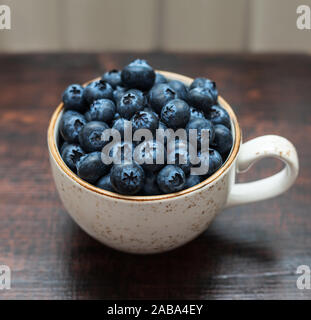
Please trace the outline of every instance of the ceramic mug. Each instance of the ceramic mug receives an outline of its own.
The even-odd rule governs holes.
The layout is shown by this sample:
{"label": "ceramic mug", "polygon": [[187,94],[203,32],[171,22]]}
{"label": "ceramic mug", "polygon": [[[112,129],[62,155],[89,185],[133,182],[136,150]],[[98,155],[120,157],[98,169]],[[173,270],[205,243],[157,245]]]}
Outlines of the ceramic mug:
{"label": "ceramic mug", "polygon": [[[179,247],[195,238],[207,229],[214,217],[222,210],[228,207],[267,199],[278,195],[286,191],[294,182],[298,174],[298,157],[294,146],[285,138],[273,135],[262,136],[242,144],[241,139],[241,131],[236,117],[230,106],[223,98],[219,97],[219,104],[230,114],[234,141],[230,155],[222,167],[210,177],[194,187],[175,193],[152,196],[126,196],[104,190],[94,186],[81,179],[66,166],[62,159],[58,150],[59,123],[63,110],[63,104],[59,105],[51,119],[48,131],[48,143],[51,167],[56,186],[61,199],[66,209],[73,219],[83,230],[96,239],[110,247],[126,252],[143,254],[164,252]],[[270,177],[249,183],[235,183],[235,178],[237,173],[248,170],[253,163],[265,157],[274,157],[283,161],[285,166],[280,172]],[[177,79],[189,85],[193,79],[173,73],[159,71],[169,79]]]}

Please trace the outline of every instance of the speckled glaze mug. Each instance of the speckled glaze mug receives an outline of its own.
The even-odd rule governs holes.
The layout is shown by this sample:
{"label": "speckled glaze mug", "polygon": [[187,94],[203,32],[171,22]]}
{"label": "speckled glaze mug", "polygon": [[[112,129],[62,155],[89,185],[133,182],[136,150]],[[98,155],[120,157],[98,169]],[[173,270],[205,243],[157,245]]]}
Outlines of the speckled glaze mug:
{"label": "speckled glaze mug", "polygon": [[[282,137],[273,135],[262,136],[241,144],[241,131],[235,115],[233,111],[223,98],[219,97],[219,102],[228,112],[231,118],[234,141],[232,150],[227,160],[219,170],[207,179],[194,187],[176,193],[153,196],[126,196],[100,189],[88,183],[81,179],[69,169],[63,161],[58,150],[59,121],[63,110],[63,104],[59,105],[51,119],[48,131],[48,145],[53,176],[61,199],[67,211],[78,225],[90,235],[99,241],[111,247],[125,252],[145,254],[164,252],[179,247],[195,238],[207,229],[214,217],[223,209],[231,206],[249,203],[274,197],[286,191],[294,182],[298,174],[298,157],[294,146],[289,141]],[[265,157],[274,157],[283,161],[286,165],[280,172],[270,177],[255,182],[235,184],[236,173],[248,170],[253,163]],[[188,85],[192,82],[191,78],[172,73],[159,71],[167,78],[180,80]]]}

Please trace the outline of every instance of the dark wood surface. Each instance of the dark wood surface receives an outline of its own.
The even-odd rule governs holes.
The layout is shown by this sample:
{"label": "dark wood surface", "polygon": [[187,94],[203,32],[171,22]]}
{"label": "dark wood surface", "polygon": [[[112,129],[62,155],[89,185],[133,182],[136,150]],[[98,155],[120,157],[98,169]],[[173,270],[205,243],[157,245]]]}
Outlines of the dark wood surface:
{"label": "dark wood surface", "polygon": [[[12,290],[0,291],[0,299],[94,299],[131,298],[196,299],[311,299],[311,290],[298,290],[296,286],[296,268],[303,264],[311,266],[311,106],[311,55],[260,55],[128,54],[58,54],[0,55],[0,263],[12,268]],[[108,69],[121,67],[136,56],[147,58],[154,67],[187,75],[192,77],[205,76],[212,78],[217,82],[221,95],[232,105],[239,119],[245,141],[263,134],[277,134],[287,137],[296,145],[300,159],[300,174],[295,186],[282,196],[266,201],[234,208],[222,212],[202,236],[182,248],[161,255],[139,256],[121,253],[105,247],[85,234],[68,216],[59,199],[52,178],[48,160],[46,133],[49,119],[59,100],[63,90],[68,84],[90,80]],[[270,175],[283,167],[278,161],[268,159],[257,164],[246,174],[239,176],[240,182]]]}

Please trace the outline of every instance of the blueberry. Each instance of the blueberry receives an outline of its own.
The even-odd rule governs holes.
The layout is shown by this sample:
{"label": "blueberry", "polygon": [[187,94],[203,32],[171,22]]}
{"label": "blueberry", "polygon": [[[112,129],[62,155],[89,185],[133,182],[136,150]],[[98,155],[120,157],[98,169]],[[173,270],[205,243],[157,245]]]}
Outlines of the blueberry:
{"label": "blueberry", "polygon": [[77,84],[73,84],[69,86],[68,86],[64,92],[62,96],[62,100],[64,104],[64,108],[67,110],[69,109],[81,112],[85,111],[86,107],[86,103],[83,97],[84,88],[81,85]]}
{"label": "blueberry", "polygon": [[155,140],[149,140],[143,142],[138,146],[135,148],[134,157],[135,157],[135,161],[139,164],[147,171],[155,172],[160,170],[164,165],[166,160],[166,151],[163,145]]}
{"label": "blueberry", "polygon": [[209,150],[209,175],[213,174],[214,173],[222,166],[223,162],[221,155],[215,150],[211,148]]}
{"label": "blueberry", "polygon": [[60,127],[59,129],[61,134],[65,141],[73,143],[77,143],[79,140],[78,141],[79,134],[82,129],[87,122],[84,116],[81,114],[75,111],[74,111],[69,110],[64,112],[60,121]]}
{"label": "blueberry", "polygon": [[94,100],[103,99],[112,99],[113,95],[112,96],[113,90],[110,84],[103,80],[97,80],[92,82],[84,89],[84,91],[83,96],[88,103],[91,104]]}
{"label": "blueberry", "polygon": [[79,161],[78,163],[77,161],[77,173],[79,177],[91,183],[95,183],[99,178],[108,173],[110,166],[103,163],[101,157],[101,152],[92,152],[81,157]]}
{"label": "blueberry", "polygon": [[184,189],[190,188],[200,183],[201,181],[200,176],[198,175],[189,175],[186,179],[186,180],[185,184]]}
{"label": "blueberry", "polygon": [[163,106],[171,100],[178,98],[178,94],[167,84],[160,83],[153,86],[149,93],[149,102],[151,107],[159,114],[160,114]]}
{"label": "blueberry", "polygon": [[178,80],[173,80],[168,82],[169,85],[177,94],[180,99],[187,101],[188,99],[188,90],[184,83]]}
{"label": "blueberry", "polygon": [[102,139],[102,137],[104,130],[109,129],[109,127],[105,122],[95,121],[91,121],[86,124],[80,132],[79,136],[79,140],[80,144],[82,147],[86,152],[101,151],[104,146],[109,142]]}
{"label": "blueberry", "polygon": [[134,89],[132,89],[123,94],[119,101],[117,105],[117,110],[120,115],[124,118],[129,120],[136,112],[141,111],[144,109],[145,102],[145,98],[142,92],[138,90]]}
{"label": "blueberry", "polygon": [[77,144],[67,144],[63,149],[62,147],[61,155],[63,160],[66,164],[72,171],[76,172],[76,165],[79,161],[82,156],[86,154],[85,153],[81,147]]}
{"label": "blueberry", "polygon": [[[123,118],[117,118],[113,123],[112,129],[114,129],[120,132],[121,138],[124,138],[124,134],[125,130],[128,130],[129,133],[129,127],[130,129],[131,122]],[[130,133],[132,133],[131,131]]]}
{"label": "blueberry", "polygon": [[188,121],[191,121],[195,119],[196,118],[206,119],[205,118],[205,117],[202,111],[198,110],[197,108],[191,107],[190,108],[190,120]]}
{"label": "blueberry", "polygon": [[218,105],[215,105],[211,107],[209,112],[208,117],[214,125],[219,124],[221,124],[225,126],[229,129],[231,128],[230,116],[229,115],[225,109]]}
{"label": "blueberry", "polygon": [[196,78],[192,83],[190,86],[190,90],[194,88],[199,87],[205,88],[209,90],[215,101],[217,101],[218,97],[218,91],[215,82],[209,79],[205,78]]}
{"label": "blueberry", "polygon": [[200,166],[204,165],[206,168],[208,165],[208,170],[207,174],[203,175],[203,179],[205,179],[210,176],[214,173],[221,167],[223,163],[221,155],[215,150],[210,148],[207,152],[202,153],[201,151],[198,152],[198,156],[200,159],[200,164],[195,166]]}
{"label": "blueberry", "polygon": [[100,100],[95,100],[91,105],[89,111],[85,112],[85,117],[87,121],[103,121],[107,123],[110,123],[113,119],[115,114],[116,108],[116,107],[113,101],[108,99],[98,99]]}
{"label": "blueberry", "polygon": [[137,59],[128,65],[122,70],[121,75],[122,82],[129,88],[134,88],[139,89],[144,91],[148,90],[153,86],[155,79],[155,73],[153,69],[149,66],[145,60]]}
{"label": "blueberry", "polygon": [[140,111],[135,113],[131,119],[132,124],[133,132],[140,129],[149,129],[153,134],[158,127],[159,120],[158,119],[153,112],[144,111]]}
{"label": "blueberry", "polygon": [[213,81],[209,79],[205,78],[196,78],[191,84],[189,88],[190,90],[194,88],[199,87],[207,88],[215,92],[216,96],[218,96],[218,92],[217,90],[216,83]]}
{"label": "blueberry", "polygon": [[215,133],[213,124],[209,120],[205,119],[196,118],[187,124],[186,129],[189,136],[189,130],[192,129],[196,129],[197,131],[197,146],[200,147],[201,145],[201,134],[203,129],[209,130],[209,142],[210,142],[214,139]]}
{"label": "blueberry", "polygon": [[184,172],[180,167],[173,165],[166,165],[158,174],[157,179],[157,183],[160,189],[163,193],[168,193],[177,192],[183,189],[185,184],[186,178]]}
{"label": "blueberry", "polygon": [[171,128],[175,129],[180,128],[184,128],[187,124],[190,118],[190,108],[188,104],[184,101],[180,99],[175,99],[170,101],[162,108],[161,115],[161,119],[165,124]]}
{"label": "blueberry", "polygon": [[[185,140],[184,142],[183,140],[177,141],[173,141],[169,142],[167,148],[167,163],[169,164],[173,164],[179,167],[183,170],[186,175],[190,172],[191,165],[189,151],[188,145]],[[173,148],[175,143],[175,149]]]}
{"label": "blueberry", "polygon": [[120,100],[123,95],[127,90],[127,89],[121,86],[117,86],[115,90],[113,92],[113,98],[116,104],[118,104]]}
{"label": "blueberry", "polygon": [[107,72],[103,74],[102,79],[103,80],[110,84],[112,88],[116,88],[116,87],[121,85],[122,84],[121,75],[121,71],[114,69],[112,70]]}
{"label": "blueberry", "polygon": [[145,174],[145,181],[142,190],[142,194],[147,196],[152,195],[159,195],[162,193],[157,184],[157,174],[153,172],[146,171]]}
{"label": "blueberry", "polygon": [[162,83],[166,83],[168,82],[165,76],[164,76],[160,73],[156,72],[155,80],[154,84]]}
{"label": "blueberry", "polygon": [[208,114],[210,110],[210,107],[217,103],[217,97],[215,97],[213,93],[209,88],[201,87],[195,87],[189,91],[189,103],[193,106],[204,112],[204,114]]}
{"label": "blueberry", "polygon": [[111,170],[111,175],[110,179],[113,187],[118,193],[122,194],[133,195],[139,192],[142,188],[144,184],[144,177],[145,179],[144,171],[141,166],[135,163],[130,164],[124,164],[114,165]]}
{"label": "blueberry", "polygon": [[102,177],[97,181],[96,186],[100,188],[108,191],[115,192],[115,191],[111,183],[110,176],[110,174],[108,174]]}
{"label": "blueberry", "polygon": [[211,144],[212,147],[218,151],[221,155],[223,159],[223,161],[225,161],[232,147],[233,141],[232,135],[230,130],[226,127],[224,125],[218,124],[214,126],[215,132],[215,137],[212,143]]}

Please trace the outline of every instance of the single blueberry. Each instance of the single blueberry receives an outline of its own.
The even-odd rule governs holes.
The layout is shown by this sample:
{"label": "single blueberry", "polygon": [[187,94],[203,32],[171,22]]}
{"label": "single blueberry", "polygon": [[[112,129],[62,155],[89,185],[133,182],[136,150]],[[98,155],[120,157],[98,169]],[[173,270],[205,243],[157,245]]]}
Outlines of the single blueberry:
{"label": "single blueberry", "polygon": [[144,91],[149,90],[153,86],[155,79],[155,73],[151,66],[149,66],[145,60],[137,59],[128,65],[122,70],[121,75],[122,82],[129,88],[134,88],[139,89]]}
{"label": "single blueberry", "polygon": [[197,147],[200,147],[201,145],[201,140],[202,130],[208,130],[209,132],[209,144],[213,141],[215,134],[214,126],[213,125],[210,121],[206,119],[196,118],[188,123],[186,127],[186,129],[189,137],[190,135],[190,129],[195,129],[197,130],[196,135],[197,133]]}
{"label": "single blueberry", "polygon": [[145,129],[150,130],[153,134],[155,131],[158,127],[159,120],[158,119],[153,112],[143,111],[139,111],[134,114],[131,119],[132,124],[133,132],[140,129]]}
{"label": "single blueberry", "polygon": [[142,194],[146,196],[157,195],[163,194],[162,193],[157,184],[157,174],[153,172],[146,171],[145,174],[145,181],[142,190]]}
{"label": "single blueberry", "polygon": [[112,88],[116,88],[117,86],[121,86],[122,84],[121,75],[121,71],[114,69],[103,74],[102,79],[103,80],[110,84]]}
{"label": "single blueberry", "polygon": [[198,175],[189,175],[186,179],[186,180],[185,184],[184,189],[190,188],[200,183],[201,181],[200,176]]}
{"label": "single blueberry", "polygon": [[195,119],[196,118],[206,119],[205,118],[205,117],[202,111],[198,110],[197,108],[191,107],[190,108],[190,120],[188,121],[191,121]]}
{"label": "single blueberry", "polygon": [[163,106],[171,100],[178,98],[178,94],[167,84],[161,83],[154,85],[150,91],[149,92],[149,103],[153,110],[159,114],[160,114]]}
{"label": "single blueberry", "polygon": [[113,101],[109,99],[98,99],[100,100],[95,100],[91,105],[89,111],[85,112],[85,117],[87,121],[103,121],[107,123],[110,123],[113,119],[115,115],[116,109],[116,107]]}
{"label": "single blueberry", "polygon": [[90,122],[89,122],[84,126],[80,132],[79,136],[79,140],[80,144],[82,147],[86,152],[101,151],[102,149],[108,142],[103,139],[102,140],[102,135],[104,131],[104,130],[109,129],[109,127],[105,122],[97,121],[92,121]]}
{"label": "single blueberry", "polygon": [[63,160],[66,164],[72,171],[76,172],[76,165],[78,161],[79,163],[80,158],[85,155],[85,153],[79,144],[67,144],[63,149],[62,147],[61,155]]}
{"label": "single blueberry", "polygon": [[225,126],[229,129],[231,128],[230,116],[229,115],[225,109],[218,105],[215,105],[211,107],[209,112],[208,117],[214,125],[219,124],[221,124]]}
{"label": "single blueberry", "polygon": [[209,150],[209,175],[213,174],[214,173],[222,166],[223,162],[222,158],[218,151],[215,150],[211,148]]}
{"label": "single blueberry", "polygon": [[216,91],[216,95],[218,95],[217,87],[216,86],[216,82],[213,81],[209,79],[200,77],[202,78],[196,78],[191,84],[189,88],[190,90],[194,88],[199,87],[207,88],[213,91]]}
{"label": "single blueberry", "polygon": [[79,140],[79,134],[82,129],[87,122],[84,116],[76,111],[69,110],[64,112],[62,116],[60,121],[60,125],[59,129],[62,136],[65,141],[72,143],[77,143]]}
{"label": "single blueberry", "polygon": [[84,88],[83,98],[90,104],[94,101],[100,99],[112,99],[113,95],[113,90],[110,84],[103,80],[97,80],[92,82]]}
{"label": "single blueberry", "polygon": [[136,112],[141,111],[144,109],[145,102],[145,98],[142,92],[133,88],[122,95],[117,105],[117,111],[121,116],[122,117],[129,120]]}
{"label": "single blueberry", "polygon": [[165,76],[164,76],[160,73],[156,72],[155,80],[154,84],[162,83],[166,83],[168,82]]}
{"label": "single blueberry", "polygon": [[233,139],[231,131],[225,126],[221,124],[218,124],[214,126],[215,132],[215,137],[212,143],[211,142],[211,146],[215,149],[221,154],[223,161],[225,161],[230,152],[231,149],[233,144]]}
{"label": "single blueberry", "polygon": [[68,86],[64,92],[63,91],[62,100],[63,101],[65,110],[73,110],[81,112],[84,112],[87,106],[86,107],[86,102],[83,96],[84,89],[81,85],[77,84],[73,84],[69,86]]}
{"label": "single blueberry", "polygon": [[111,183],[110,177],[110,173],[102,177],[97,181],[96,186],[100,188],[108,191],[115,192],[115,191]]}
{"label": "single blueberry", "polygon": [[130,164],[125,164],[113,165],[111,172],[110,180],[112,185],[116,192],[121,194],[132,195],[137,194],[142,188],[144,184],[144,180],[145,176],[144,171],[141,166],[135,163]]}
{"label": "single blueberry", "polygon": [[78,176],[86,181],[91,183],[95,183],[98,179],[109,172],[109,170],[110,166],[103,163],[101,157],[101,152],[92,152],[81,157],[79,161],[78,161],[76,165],[77,167],[77,172]]}
{"label": "single blueberry", "polygon": [[175,99],[170,101],[162,108],[161,115],[161,120],[169,127],[174,129],[183,128],[186,126],[190,118],[190,108],[188,104],[184,101],[180,99]]}
{"label": "single blueberry", "polygon": [[167,165],[163,168],[162,168],[158,174],[157,179],[157,183],[160,189],[163,193],[168,193],[177,192],[183,189],[185,184],[186,179],[184,171],[179,167],[174,165]]}
{"label": "single blueberry", "polygon": [[189,88],[190,90],[194,88],[199,87],[205,88],[209,90],[214,99],[214,101],[217,101],[218,97],[218,91],[215,82],[209,79],[205,78],[196,78],[192,83]]}
{"label": "single blueberry", "polygon": [[170,80],[168,84],[177,94],[179,98],[183,100],[188,101],[188,89],[183,82],[182,82],[178,80]]}
{"label": "single blueberry", "polygon": [[205,115],[209,113],[210,109],[210,107],[216,104],[217,102],[217,97],[215,97],[213,93],[209,88],[201,87],[195,87],[189,91],[189,103],[193,106],[204,112]]}

